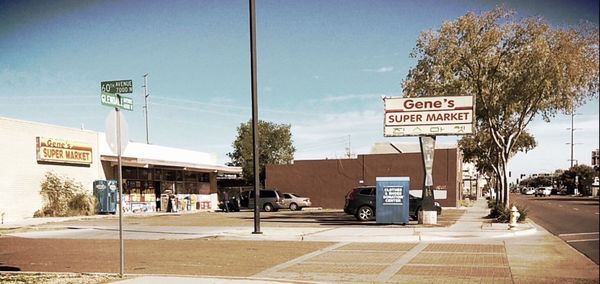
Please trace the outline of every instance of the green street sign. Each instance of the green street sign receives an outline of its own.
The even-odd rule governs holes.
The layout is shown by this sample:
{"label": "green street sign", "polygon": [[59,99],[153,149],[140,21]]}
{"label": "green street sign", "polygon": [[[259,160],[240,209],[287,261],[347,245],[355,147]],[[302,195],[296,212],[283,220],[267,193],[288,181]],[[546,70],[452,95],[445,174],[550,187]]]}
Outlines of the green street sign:
{"label": "green street sign", "polygon": [[127,97],[116,94],[115,94],[103,92],[101,94],[101,103],[104,105],[113,107],[117,107],[121,109],[132,111],[133,109],[133,102],[132,98]]}
{"label": "green street sign", "polygon": [[107,81],[101,82],[101,91],[104,93],[121,94],[128,93],[132,93],[133,91],[133,87],[132,80],[119,80],[117,81]]}

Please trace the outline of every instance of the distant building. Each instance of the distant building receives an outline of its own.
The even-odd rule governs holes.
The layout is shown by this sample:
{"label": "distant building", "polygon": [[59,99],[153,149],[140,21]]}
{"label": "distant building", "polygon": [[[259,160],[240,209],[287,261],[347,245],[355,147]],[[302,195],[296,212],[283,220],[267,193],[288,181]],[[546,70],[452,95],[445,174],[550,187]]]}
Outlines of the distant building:
{"label": "distant building", "polygon": [[[411,182],[411,193],[420,197],[424,178],[424,173],[421,154],[418,146],[386,143],[379,143],[373,146],[371,154],[359,155],[355,158],[345,159],[305,160],[295,160],[292,164],[284,165],[266,165],[266,188],[276,188],[284,192],[291,192],[310,197],[314,206],[339,209],[343,208],[345,195],[352,188],[363,185],[375,185],[375,177],[409,177]],[[462,197],[462,156],[456,146],[446,145],[438,145],[435,151],[433,171],[435,198],[442,206],[451,207],[456,207]]]}
{"label": "distant building", "polygon": [[[118,180],[117,155],[110,149],[103,133],[0,117],[0,156],[4,157],[0,161],[0,187],[2,194],[0,201],[0,212],[5,223],[33,216],[34,212],[42,208],[43,202],[40,192],[41,186],[47,172],[52,172],[59,176],[72,179],[82,184],[85,190],[91,191],[94,180]],[[216,207],[217,174],[241,174],[241,168],[219,165],[215,155],[206,153],[140,143],[130,142],[122,155],[122,166],[125,211],[156,211],[156,197],[169,190],[179,198],[178,204],[182,210],[210,209]]]}

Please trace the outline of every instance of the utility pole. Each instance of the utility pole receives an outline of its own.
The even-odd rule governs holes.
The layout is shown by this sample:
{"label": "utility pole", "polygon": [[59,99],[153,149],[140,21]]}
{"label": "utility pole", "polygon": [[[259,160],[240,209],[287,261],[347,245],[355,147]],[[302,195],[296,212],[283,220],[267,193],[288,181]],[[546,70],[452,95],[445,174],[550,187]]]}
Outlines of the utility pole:
{"label": "utility pole", "polygon": [[571,131],[570,143],[566,143],[566,144],[570,144],[570,167],[572,168],[574,165],[574,155],[574,145],[577,143],[574,143],[574,131],[578,128],[574,128],[574,116],[576,115],[575,112],[574,106],[572,107],[571,116],[571,127],[566,129]]}
{"label": "utility pole", "polygon": [[351,135],[348,135],[348,146],[346,150],[347,150],[346,153],[346,157],[348,158],[352,158],[351,145]]}
{"label": "utility pole", "polygon": [[573,166],[573,151],[574,145],[573,147],[574,133],[574,108],[571,113],[571,131],[570,156],[570,168],[574,167]]}
{"label": "utility pole", "polygon": [[148,102],[147,100],[149,95],[147,91],[147,79],[148,73],[147,73],[143,75],[144,81],[144,106],[145,122],[146,140],[147,144],[149,144],[148,125]]}

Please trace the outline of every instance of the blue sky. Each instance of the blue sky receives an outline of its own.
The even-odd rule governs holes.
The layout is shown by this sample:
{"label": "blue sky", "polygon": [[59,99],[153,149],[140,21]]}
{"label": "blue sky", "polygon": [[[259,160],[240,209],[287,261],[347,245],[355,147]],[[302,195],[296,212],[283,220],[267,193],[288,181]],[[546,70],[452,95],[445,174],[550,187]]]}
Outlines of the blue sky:
{"label": "blue sky", "polygon": [[[100,81],[131,79],[134,84],[134,111],[125,113],[131,141],[146,142],[143,110],[143,75],[148,72],[150,143],[213,153],[225,164],[239,124],[251,118],[248,6],[247,0],[209,1],[0,1],[0,116],[100,131],[105,130],[105,120],[110,108],[100,104]],[[470,11],[480,13],[501,4],[516,11],[519,17],[537,15],[558,26],[574,25],[586,20],[598,25],[598,1],[333,1],[256,0],[257,26],[259,119],[291,124],[297,159],[314,159],[343,157],[349,144],[354,154],[368,153],[372,143],[388,141],[404,143],[419,143],[417,138],[383,138],[383,96],[398,96],[402,94],[401,83],[415,62],[408,57],[420,32],[440,27],[444,21],[452,21]],[[546,172],[569,166],[570,116],[559,115],[549,124],[537,119],[528,128],[537,136],[539,147],[529,153],[517,155],[510,164],[514,173]],[[598,148],[598,99],[577,110],[575,120],[575,157],[579,162],[589,164],[592,149]],[[456,137],[438,137],[439,143],[456,142]]]}

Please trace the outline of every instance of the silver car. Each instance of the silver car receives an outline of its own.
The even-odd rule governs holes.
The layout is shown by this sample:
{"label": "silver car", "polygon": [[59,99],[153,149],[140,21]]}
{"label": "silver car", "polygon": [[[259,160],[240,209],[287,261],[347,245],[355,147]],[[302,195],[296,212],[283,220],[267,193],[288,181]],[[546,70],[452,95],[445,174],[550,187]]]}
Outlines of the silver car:
{"label": "silver car", "polygon": [[305,207],[310,207],[312,204],[310,198],[305,197],[301,197],[293,193],[284,193],[283,196],[283,207],[285,208],[289,208],[291,211],[300,210]]}
{"label": "silver car", "polygon": [[[266,212],[278,211],[279,209],[288,208],[284,206],[283,201],[283,194],[276,190],[271,190],[267,189],[265,190],[260,190],[260,202],[259,207]],[[254,208],[255,204],[255,192],[250,190],[248,201],[248,208]]]}

